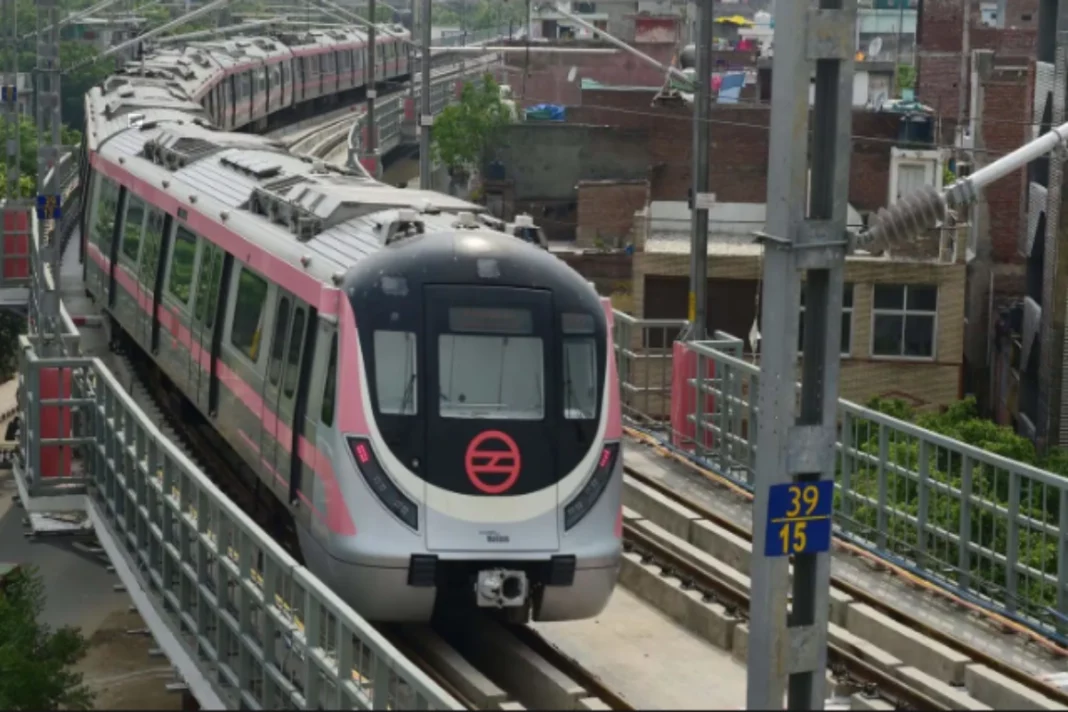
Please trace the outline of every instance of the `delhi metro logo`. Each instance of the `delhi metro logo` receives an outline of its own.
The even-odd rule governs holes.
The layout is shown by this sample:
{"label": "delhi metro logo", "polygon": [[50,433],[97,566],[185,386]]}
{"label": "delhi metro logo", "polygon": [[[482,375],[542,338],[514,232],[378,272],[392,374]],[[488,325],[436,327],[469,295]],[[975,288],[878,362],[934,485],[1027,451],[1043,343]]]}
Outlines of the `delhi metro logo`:
{"label": "delhi metro logo", "polygon": [[477,435],[468,445],[465,456],[465,468],[469,479],[474,486],[483,493],[493,495],[504,493],[513,487],[519,476],[521,465],[521,459],[518,447],[514,439],[501,431],[491,430]]}

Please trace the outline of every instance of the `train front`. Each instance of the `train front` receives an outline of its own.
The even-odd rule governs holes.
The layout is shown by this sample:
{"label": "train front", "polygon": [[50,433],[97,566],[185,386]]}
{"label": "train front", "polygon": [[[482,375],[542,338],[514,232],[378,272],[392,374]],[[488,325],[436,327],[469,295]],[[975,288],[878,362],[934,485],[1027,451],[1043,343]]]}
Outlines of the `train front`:
{"label": "train front", "polygon": [[510,620],[567,620],[591,617],[602,611],[615,584],[619,565],[622,474],[619,403],[608,311],[590,284],[555,256],[508,235],[483,228],[416,235],[392,245],[359,263],[345,278],[353,335],[359,344],[359,383],[350,385],[342,368],[342,407],[363,406],[342,428],[351,467],[359,473],[345,498],[358,531],[355,537],[334,540],[334,558],[368,568],[342,584],[362,614],[377,620],[426,620],[436,605],[500,608]]}

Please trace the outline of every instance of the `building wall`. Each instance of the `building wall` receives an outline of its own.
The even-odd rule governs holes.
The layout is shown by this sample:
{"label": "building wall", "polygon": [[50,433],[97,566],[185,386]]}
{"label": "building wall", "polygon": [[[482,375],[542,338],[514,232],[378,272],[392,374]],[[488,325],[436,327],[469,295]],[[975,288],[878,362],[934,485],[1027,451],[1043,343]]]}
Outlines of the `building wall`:
{"label": "building wall", "polygon": [[[852,351],[842,362],[839,397],[862,403],[877,396],[903,399],[920,408],[933,408],[952,403],[960,398],[965,288],[965,267],[960,264],[937,264],[929,262],[894,262],[879,260],[849,258],[846,263],[845,282],[853,284]],[[873,358],[870,354],[873,285],[877,283],[904,284],[937,284],[939,289],[936,323],[936,354],[933,360]],[[689,256],[639,253],[634,258],[632,297],[633,315],[646,315],[646,277],[674,276],[686,280],[689,272]],[[759,258],[752,256],[715,256],[709,260],[709,280],[752,280],[759,283],[762,266]],[[637,379],[647,385],[661,384],[671,367],[657,363],[656,373],[638,371]],[[686,305],[683,297],[677,305],[675,318],[686,318]],[[734,334],[746,340],[749,334]]]}
{"label": "building wall", "polygon": [[[655,93],[638,91],[587,90],[583,92],[583,106],[568,108],[567,121],[590,124],[605,124],[648,131],[649,182],[652,200],[684,200],[692,184],[692,113],[684,107],[650,106]],[[722,202],[764,202],[766,195],[770,108],[762,106],[716,106],[712,109],[710,139],[710,189]],[[890,149],[898,135],[899,119],[897,115],[860,110],[853,113],[853,133],[855,137],[851,162],[850,203],[863,212],[885,207],[889,188]]]}
{"label": "building wall", "polygon": [[[958,113],[959,99],[959,85],[962,61],[968,62],[965,77],[971,76],[970,51],[978,49],[991,49],[1000,57],[1030,57],[1034,55],[1036,44],[1039,0],[1006,0],[1006,9],[1003,28],[984,27],[979,10],[980,0],[924,0],[919,9],[918,28],[918,51],[916,93],[918,98],[935,109],[944,120],[943,138],[952,136]],[[963,20],[965,2],[970,13],[966,53]],[[970,101],[970,88],[965,84],[965,109]]]}
{"label": "building wall", "polygon": [[577,220],[577,187],[582,180],[644,180],[648,174],[648,138],[644,130],[552,122],[509,125],[494,154],[503,170],[503,179],[496,178],[492,165],[483,170],[485,195],[489,204],[499,207],[499,216],[509,219],[520,213],[531,214],[550,240],[574,240]]}
{"label": "building wall", "polygon": [[649,201],[649,182],[644,180],[631,180],[579,181],[577,192],[578,203],[577,210],[576,245],[583,247],[621,247],[627,243],[633,224],[635,213],[645,207]]}

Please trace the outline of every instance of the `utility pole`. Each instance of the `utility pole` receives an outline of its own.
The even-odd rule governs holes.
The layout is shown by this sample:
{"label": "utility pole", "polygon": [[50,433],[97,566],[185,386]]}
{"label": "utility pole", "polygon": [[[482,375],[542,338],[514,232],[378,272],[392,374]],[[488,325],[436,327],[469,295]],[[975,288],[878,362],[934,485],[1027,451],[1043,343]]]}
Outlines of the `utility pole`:
{"label": "utility pole", "polygon": [[711,97],[711,80],[714,8],[712,0],[698,4],[698,34],[695,50],[697,85],[694,100],[693,139],[693,182],[691,202],[692,233],[689,302],[688,317],[690,324],[688,332],[689,340],[699,341],[706,338],[706,308],[709,212],[716,198],[708,192],[709,180],[709,117]]}
{"label": "utility pole", "polygon": [[419,140],[420,152],[420,190],[431,190],[431,132],[433,121],[433,116],[431,112],[431,57],[432,29],[431,0],[421,0],[422,15],[421,34],[421,83],[419,124],[420,128]]}
{"label": "utility pole", "polygon": [[[48,265],[55,283],[52,290],[41,285],[37,307],[39,311],[38,333],[42,336],[41,344],[45,355],[59,355],[59,284],[61,252],[59,224],[62,215],[59,155],[61,140],[59,42],[59,0],[36,0],[37,12],[37,63],[35,80],[36,124],[38,140],[37,163],[37,211],[40,224],[42,267]],[[51,229],[47,230],[45,226],[51,224]]]}
{"label": "utility pole", "polygon": [[[773,64],[766,228],[759,236],[764,246],[757,446],[747,699],[747,709],[782,709],[785,690],[789,710],[818,710],[824,708],[831,533],[844,262],[848,241],[846,225],[857,0],[793,0],[776,4],[777,32]],[[804,341],[799,410],[795,385],[801,289],[805,289]],[[792,610],[788,617],[789,557],[793,555]],[[808,91],[815,68],[815,102],[810,119]],[[809,154],[812,158],[810,192],[808,188]]]}
{"label": "utility pole", "polygon": [[367,84],[366,96],[367,100],[367,135],[366,144],[364,148],[365,154],[373,160],[375,168],[374,175],[378,176],[377,143],[377,129],[375,121],[375,106],[377,94],[376,85],[377,80],[376,65],[377,60],[376,33],[376,0],[368,0],[368,11],[370,23],[368,27],[368,60],[366,64]]}
{"label": "utility pole", "polygon": [[[7,52],[3,91],[4,118],[7,123],[6,157],[7,199],[6,204],[12,211],[21,198],[19,191],[20,165],[20,139],[19,122],[20,118],[17,91],[19,67],[18,63],[17,0],[1,0],[3,5],[4,39]],[[5,220],[5,228],[16,219],[13,214],[10,219]]]}

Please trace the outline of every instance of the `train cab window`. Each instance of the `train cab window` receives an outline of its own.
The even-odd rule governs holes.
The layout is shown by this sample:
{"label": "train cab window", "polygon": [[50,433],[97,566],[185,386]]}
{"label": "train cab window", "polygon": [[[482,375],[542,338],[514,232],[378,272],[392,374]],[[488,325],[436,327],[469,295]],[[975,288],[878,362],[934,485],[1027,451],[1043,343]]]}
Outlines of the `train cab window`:
{"label": "train cab window", "polygon": [[338,352],[338,337],[335,332],[332,337],[330,351],[325,378],[324,389],[320,417],[322,423],[328,427],[333,424],[336,392],[336,383]]}
{"label": "train cab window", "polygon": [[111,180],[99,175],[99,196],[97,200],[96,213],[91,233],[93,242],[98,246],[105,256],[110,255],[110,248],[115,226],[119,199],[119,187]]}
{"label": "train cab window", "polygon": [[282,366],[282,359],[285,348],[285,339],[289,324],[290,301],[286,296],[280,299],[271,345],[270,357],[268,364],[268,376],[271,386],[278,386],[281,378]]}
{"label": "train cab window", "polygon": [[128,194],[127,206],[123,229],[122,254],[132,262],[136,264],[138,259],[145,214],[145,205],[142,199],[135,195]]}
{"label": "train cab window", "polygon": [[222,270],[223,254],[221,249],[214,245],[204,241],[204,251],[201,258],[199,275],[197,283],[194,311],[195,319],[204,324],[209,329],[213,326],[218,296],[220,278]]}
{"label": "train cab window", "polygon": [[375,369],[376,393],[379,411],[384,414],[399,415],[414,415],[418,412],[417,391],[417,366],[416,335],[411,332],[377,330],[374,334]]}
{"label": "train cab window", "polygon": [[284,379],[283,394],[289,400],[294,396],[300,373],[300,359],[304,338],[305,322],[306,314],[304,308],[298,307],[294,313],[292,328],[289,340],[288,354]]}
{"label": "train cab window", "polygon": [[563,336],[563,391],[562,398],[564,417],[569,420],[591,420],[597,418],[597,395],[598,391],[597,368],[597,354],[594,336],[594,320],[589,314],[563,314],[561,321]]}
{"label": "train cab window", "polygon": [[239,276],[231,334],[231,343],[253,362],[257,362],[263,327],[264,305],[267,299],[268,285],[266,281],[246,268],[242,268]]}
{"label": "train cab window", "polygon": [[176,231],[172,254],[168,289],[169,293],[177,299],[184,305],[188,306],[190,297],[195,264],[197,240],[196,235],[191,232],[183,226],[179,225]]}
{"label": "train cab window", "polygon": [[454,307],[449,310],[449,333],[440,334],[438,346],[440,397],[440,416],[450,418],[488,418],[523,420],[540,420],[544,418],[544,379],[543,340],[533,334],[533,316],[529,309]]}

